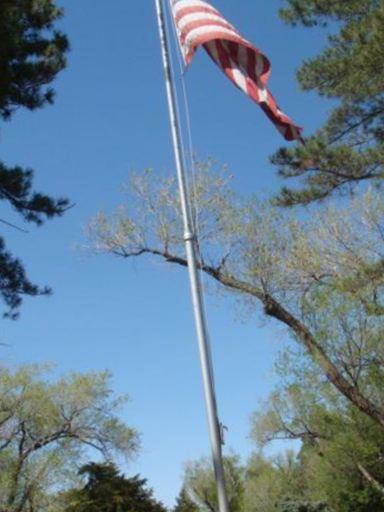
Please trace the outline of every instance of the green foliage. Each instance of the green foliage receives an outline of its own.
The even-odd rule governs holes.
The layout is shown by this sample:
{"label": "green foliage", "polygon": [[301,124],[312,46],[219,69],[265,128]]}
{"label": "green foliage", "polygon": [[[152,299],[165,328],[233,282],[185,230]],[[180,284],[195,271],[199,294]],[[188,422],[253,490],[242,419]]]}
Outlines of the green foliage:
{"label": "green foliage", "polygon": [[[384,475],[381,469],[384,428],[384,383],[383,312],[384,210],[381,191],[371,190],[344,205],[319,210],[314,216],[297,218],[293,213],[250,198],[240,198],[231,192],[228,175],[222,169],[216,174],[209,163],[200,166],[193,189],[193,200],[199,215],[201,267],[219,286],[219,290],[235,293],[240,305],[252,313],[260,302],[265,313],[285,325],[298,345],[283,355],[278,367],[285,384],[273,394],[264,408],[254,419],[253,435],[262,446],[276,439],[289,439],[305,443],[300,462],[254,460],[255,470],[238,466],[240,500],[232,507],[257,512],[280,512],[283,504],[292,502],[302,506],[327,503],[333,512],[375,512],[381,510],[384,490]],[[132,178],[126,207],[122,205],[111,219],[100,213],[89,225],[89,238],[94,250],[128,258],[147,254],[163,258],[165,262],[185,266],[179,207],[174,179],[162,179],[148,172]],[[190,467],[185,485],[188,495],[202,512],[216,510],[215,488],[209,464],[200,462]]]}
{"label": "green foliage", "polygon": [[[225,462],[231,461],[232,467],[232,473],[236,473],[236,485],[233,485],[233,480],[227,476],[227,486],[231,502],[230,509],[248,512],[334,512],[324,502],[313,499],[303,462],[290,451],[285,454],[272,458],[267,458],[259,453],[253,455],[243,467],[240,463],[239,459],[233,456]],[[207,460],[201,460],[189,465],[187,470],[181,495],[183,502],[186,497],[189,505],[184,510],[193,510],[214,512],[218,510],[213,472]],[[190,509],[190,495],[194,504],[194,508]]]}
{"label": "green foliage", "polygon": [[300,503],[291,501],[283,504],[281,508],[281,512],[331,512],[331,511],[326,504],[322,503],[313,504],[309,503]]}
{"label": "green foliage", "polygon": [[[68,42],[65,36],[53,28],[55,24],[61,17],[62,12],[52,0],[3,0],[0,4],[0,37],[1,41],[0,64],[0,117],[5,120],[10,118],[18,108],[22,107],[33,110],[53,102],[54,92],[49,85],[66,64],[65,55],[68,49]],[[55,199],[32,189],[33,171],[16,166],[10,167],[0,161],[0,199],[6,202],[24,221],[40,225],[47,219],[62,215],[68,206],[67,199]],[[23,295],[35,296],[48,293],[49,289],[38,287],[30,282],[21,262],[6,250],[4,238],[0,238],[0,295],[7,308],[6,316],[16,319]]]}
{"label": "green foliage", "polygon": [[146,487],[146,480],[136,476],[132,478],[127,478],[119,474],[117,468],[112,464],[91,463],[84,466],[80,469],[80,475],[87,475],[87,482],[83,488],[70,491],[66,494],[65,499],[68,503],[64,510],[67,512],[166,512],[166,508],[153,497],[153,492]]}
{"label": "green foliage", "polygon": [[[200,512],[214,512],[218,510],[218,501],[216,484],[212,468],[211,460],[205,459],[189,463],[185,472],[184,491]],[[244,494],[244,471],[237,456],[224,457],[224,469],[229,508],[233,512],[239,512],[243,510]]]}
{"label": "green foliage", "polygon": [[17,318],[17,310],[21,303],[23,295],[35,296],[37,295],[50,293],[50,288],[41,288],[30,282],[26,275],[25,269],[19,260],[6,250],[4,240],[0,237],[0,292],[3,300],[7,306],[9,310],[3,315],[12,318]]}
{"label": "green foliage", "polygon": [[66,36],[54,29],[54,25],[62,15],[62,10],[56,7],[53,0],[3,0],[0,5],[0,34],[2,50],[0,56],[0,114],[4,119],[8,119],[18,107],[24,107],[32,110],[43,107],[46,103],[52,103],[54,94],[52,89],[46,86],[52,82],[56,76],[66,65],[65,54],[68,49],[68,42]]}
{"label": "green foliage", "polygon": [[300,24],[311,27],[319,24],[324,25],[331,20],[340,21],[348,19],[359,21],[358,20],[365,16],[368,11],[374,11],[380,4],[382,0],[349,0],[347,3],[339,0],[285,0],[289,7],[280,10],[281,18],[294,25]]}
{"label": "green foliage", "polygon": [[384,72],[378,63],[384,61],[384,3],[380,0],[351,0],[347,2],[340,0],[286,0],[288,7],[280,12],[284,20],[292,24],[311,26],[333,22],[332,27],[338,27],[338,32],[328,37],[328,45],[318,56],[304,62],[298,73],[298,79],[302,89],[315,91],[322,96],[335,99],[339,102],[333,109],[325,125],[306,141],[306,146],[289,149],[282,149],[273,156],[272,161],[278,168],[280,176],[285,179],[295,179],[300,186],[296,188],[284,187],[276,200],[277,205],[292,206],[296,204],[306,204],[326,198],[335,191],[342,193],[350,191],[359,183],[370,180],[380,184],[383,177],[384,145],[384,98],[383,94]]}
{"label": "green foliage", "polygon": [[19,167],[8,168],[4,164],[0,163],[0,199],[8,201],[11,207],[21,216],[24,221],[33,223],[40,226],[43,223],[45,218],[50,218],[62,214],[68,204],[66,200],[62,199],[55,200],[40,193],[32,191],[33,170],[25,170]]}
{"label": "green foliage", "polygon": [[136,452],[137,446],[137,432],[120,421],[117,414],[126,400],[122,397],[114,397],[109,385],[109,373],[72,374],[56,381],[48,380],[47,369],[31,366],[24,366],[14,371],[4,368],[0,368],[0,510],[7,512],[22,512],[30,510],[43,510],[52,499],[52,494],[72,481],[79,463],[87,456],[88,450],[96,451],[106,458],[110,458],[115,454],[129,456]]}
{"label": "green foliage", "polygon": [[302,445],[299,457],[303,479],[308,490],[306,498],[314,502],[326,502],[335,512],[378,512],[382,509],[384,501],[384,473],[382,467],[382,445],[384,440],[382,429],[368,417],[362,414],[339,396],[303,353],[293,352],[284,355],[279,365],[282,382],[280,389],[275,391],[262,409],[254,415],[252,436],[261,447],[274,440],[291,439],[301,440]]}
{"label": "green foliage", "polygon": [[281,512],[281,508],[285,503],[293,501],[304,500],[307,494],[305,474],[295,456],[292,452],[287,452],[286,454],[277,456],[272,459],[267,459],[259,453],[253,455],[249,460],[246,466],[245,497],[245,505],[244,510],[252,512]]}
{"label": "green foliage", "polygon": [[199,510],[198,506],[197,506],[189,496],[187,490],[183,487],[180,492],[176,500],[176,502],[175,507],[174,507],[172,512],[198,512]]}
{"label": "green foliage", "polygon": [[[19,167],[9,168],[0,162],[0,200],[6,201],[25,221],[39,225],[43,224],[44,219],[62,215],[67,207],[68,201],[64,199],[54,199],[32,190],[33,172]],[[5,315],[15,319],[18,315],[18,309],[22,302],[22,297],[26,295],[33,296],[51,293],[48,287],[42,288],[31,283],[26,274],[24,267],[20,261],[7,251],[4,239],[0,236],[0,294],[7,308]]]}
{"label": "green foliage", "polygon": [[[384,426],[384,381],[381,309],[383,302],[383,279],[380,262],[384,259],[383,237],[383,204],[380,192],[371,191],[342,208],[329,208],[301,221],[293,215],[251,198],[240,198],[231,193],[227,176],[221,171],[217,176],[207,164],[201,167],[192,199],[199,207],[199,228],[201,255],[200,267],[224,290],[235,293],[242,305],[252,312],[260,302],[265,313],[287,326],[292,336],[307,351],[329,381],[355,406]],[[89,226],[89,237],[94,250],[128,258],[147,254],[161,257],[168,263],[186,265],[183,246],[181,221],[178,216],[179,206],[174,180],[168,178],[164,180],[147,173],[132,179],[128,207],[122,206],[110,220],[103,213],[96,217]]]}
{"label": "green foliage", "polygon": [[[310,482],[315,495],[324,495],[335,510],[342,512],[378,512],[383,509],[384,501],[383,490],[384,474],[381,461],[381,448],[383,440],[382,433],[371,423],[353,411],[347,410],[343,419],[339,411],[330,412],[326,410],[323,425],[319,425],[320,434],[326,432],[325,436],[317,438],[312,444],[305,443],[302,452],[303,463],[308,469]],[[327,419],[331,426],[327,432],[325,428]]]}

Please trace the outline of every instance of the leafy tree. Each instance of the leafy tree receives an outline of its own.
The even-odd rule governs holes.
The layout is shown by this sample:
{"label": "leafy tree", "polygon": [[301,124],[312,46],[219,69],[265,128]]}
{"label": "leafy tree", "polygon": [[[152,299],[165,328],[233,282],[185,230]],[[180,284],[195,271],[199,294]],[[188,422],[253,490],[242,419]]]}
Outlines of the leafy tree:
{"label": "leafy tree", "polygon": [[343,398],[339,396],[306,356],[296,352],[284,355],[279,366],[283,384],[269,399],[263,409],[255,414],[253,425],[253,437],[261,447],[277,439],[301,440],[302,444],[300,455],[301,469],[312,501],[326,501],[336,512],[378,512],[382,509],[384,501],[384,473],[382,467],[382,459],[383,431],[372,419],[364,415]]}
{"label": "leafy tree", "polygon": [[187,490],[183,487],[180,492],[176,500],[176,503],[174,509],[173,507],[173,512],[198,512],[199,510],[197,506],[189,496]]}
{"label": "leafy tree", "polygon": [[[22,107],[33,110],[54,102],[54,91],[48,86],[65,66],[65,55],[68,49],[68,42],[66,37],[53,27],[62,15],[62,10],[56,7],[53,0],[3,0],[0,4],[0,38],[1,42],[0,63],[0,117],[4,120],[9,120],[18,108]],[[68,206],[67,199],[54,199],[33,189],[33,171],[16,166],[9,166],[0,161],[0,199],[5,201],[24,221],[40,225],[47,219],[62,215]],[[49,293],[49,288],[41,288],[30,281],[21,262],[6,249],[4,238],[0,238],[0,294],[7,308],[7,316],[15,318],[24,295],[34,296]]]}
{"label": "leafy tree", "polygon": [[[230,501],[230,509],[249,512],[333,512],[324,503],[312,498],[303,462],[290,451],[284,455],[280,455],[273,458],[266,458],[260,453],[254,454],[248,461],[245,466],[241,465],[238,458],[233,456],[226,460],[227,468],[227,484]],[[206,459],[191,463],[187,469],[181,494],[189,501],[191,497],[198,511],[207,511],[214,512],[218,510],[213,472],[211,466]],[[191,510],[188,505],[186,510]]]}
{"label": "leafy tree", "polygon": [[260,453],[254,454],[249,460],[246,466],[245,499],[245,510],[252,512],[282,512],[287,503],[300,503],[309,498],[306,477],[301,464],[293,452],[288,452],[268,459]]}
{"label": "leafy tree", "polygon": [[160,502],[156,501],[151,490],[146,487],[146,480],[136,476],[132,478],[127,478],[120,474],[116,467],[112,464],[91,463],[84,466],[80,469],[80,475],[87,475],[87,482],[83,488],[76,490],[69,491],[66,496],[68,504],[64,512],[166,512],[166,508]]}
{"label": "leafy tree", "polygon": [[[214,174],[209,167],[202,166],[194,191],[200,214],[199,225],[201,248],[199,267],[225,290],[235,292],[237,297],[250,312],[260,303],[265,314],[284,324],[297,343],[301,353],[297,359],[310,377],[308,381],[289,364],[284,365],[293,380],[283,394],[270,402],[279,413],[264,416],[266,441],[285,436],[290,431],[292,439],[315,440],[324,425],[326,438],[335,438],[335,445],[328,445],[339,463],[339,473],[357,484],[351,488],[350,496],[357,488],[360,496],[368,492],[370,504],[378,500],[377,489],[384,481],[378,468],[381,458],[379,447],[384,433],[384,357],[382,341],[383,287],[382,261],[383,257],[383,202],[380,192],[370,191],[341,208],[326,208],[310,218],[296,219],[293,214],[250,199],[241,199],[232,193],[225,173]],[[186,266],[175,185],[172,179],[161,180],[149,173],[133,178],[128,207],[121,207],[111,219],[100,213],[89,226],[89,238],[94,249],[127,258],[146,254],[163,258],[166,262]],[[268,421],[293,418],[286,429],[269,430]],[[340,441],[346,429],[352,429],[349,441],[351,452]],[[315,502],[324,498],[319,483],[319,496],[311,496]],[[334,418],[337,428],[330,431],[329,417]],[[360,450],[353,451],[353,446],[360,446],[359,437],[364,440]],[[371,441],[365,440],[364,432],[370,432]],[[331,417],[326,413],[331,404]],[[373,452],[366,458],[365,450]],[[332,473],[323,470],[327,478]],[[338,482],[334,475],[329,481]],[[352,428],[358,421],[359,428]]]}
{"label": "leafy tree", "polygon": [[0,372],[0,511],[5,512],[44,511],[52,499],[51,493],[71,482],[78,466],[91,449],[109,459],[114,453],[126,456],[132,455],[137,449],[137,433],[118,419],[117,412],[126,399],[121,397],[114,397],[109,385],[109,373],[72,374],[56,381],[48,380],[46,370],[40,367],[24,366],[12,371],[3,367]]}
{"label": "leafy tree", "polygon": [[[242,199],[232,194],[226,175],[213,173],[209,165],[201,168],[198,176],[193,199],[200,211],[199,228],[201,252],[199,267],[224,289],[235,294],[249,309],[260,303],[265,314],[286,326],[290,334],[306,351],[339,393],[384,429],[384,376],[382,336],[382,293],[383,275],[381,271],[384,253],[383,238],[383,203],[379,194],[370,192],[341,209],[328,208],[309,219],[298,220],[293,216],[252,199]],[[94,250],[125,258],[149,255],[163,258],[167,262],[186,267],[179,213],[179,206],[174,180],[157,178],[150,173],[132,178],[129,208],[122,206],[110,220],[103,214],[98,215],[89,225],[89,239]]]}
{"label": "leafy tree", "polygon": [[[211,462],[205,458],[198,461],[192,462],[188,464],[185,474],[184,485],[184,491],[200,512],[218,512],[218,507],[217,490]],[[243,509],[244,489],[244,480],[243,469],[237,456],[224,457],[224,468],[229,509],[234,512],[239,512]]]}
{"label": "leafy tree", "polygon": [[370,180],[380,184],[383,177],[384,145],[384,70],[378,63],[384,61],[384,3],[380,0],[285,0],[286,8],[281,10],[281,16],[288,23],[307,27],[331,25],[332,34],[328,36],[328,46],[318,55],[304,62],[298,72],[298,80],[303,90],[317,92],[320,96],[334,100],[334,107],[324,125],[312,136],[307,139],[306,146],[279,150],[272,159],[279,169],[279,175],[285,179],[294,179],[299,187],[284,187],[277,198],[277,203],[284,206],[308,203],[326,198],[334,192],[344,193],[354,189],[357,184]]}

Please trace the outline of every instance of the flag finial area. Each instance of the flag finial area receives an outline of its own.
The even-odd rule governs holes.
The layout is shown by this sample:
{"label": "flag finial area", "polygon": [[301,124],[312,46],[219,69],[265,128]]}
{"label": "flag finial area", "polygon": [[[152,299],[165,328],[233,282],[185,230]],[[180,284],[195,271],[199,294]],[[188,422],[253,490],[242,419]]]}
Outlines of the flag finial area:
{"label": "flag finial area", "polygon": [[271,65],[269,59],[249,41],[242,37],[235,27],[228,22],[217,9],[207,2],[202,0],[170,0],[173,17],[182,54],[186,65],[189,65],[198,47],[202,46],[212,59],[233,83],[259,105],[287,141],[301,140],[301,128],[282,112],[267,87],[267,83],[271,72]]}

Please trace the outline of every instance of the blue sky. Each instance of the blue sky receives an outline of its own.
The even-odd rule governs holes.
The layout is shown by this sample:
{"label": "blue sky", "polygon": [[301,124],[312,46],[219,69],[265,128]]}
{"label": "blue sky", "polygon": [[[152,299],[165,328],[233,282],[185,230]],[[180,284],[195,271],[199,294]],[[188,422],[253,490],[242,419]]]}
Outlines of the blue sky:
{"label": "blue sky", "polygon": [[[0,341],[11,346],[2,349],[2,357],[9,364],[50,361],[56,363],[58,372],[110,369],[113,374],[113,385],[118,393],[129,393],[131,400],[122,417],[142,433],[142,448],[138,458],[125,468],[128,474],[140,473],[148,479],[158,498],[171,505],[180,488],[183,465],[186,461],[210,454],[198,360],[186,273],[148,260],[129,262],[105,256],[91,257],[75,249],[83,240],[83,229],[90,217],[102,208],[109,213],[122,200],[121,187],[131,172],[150,167],[161,173],[174,172],[155,14],[154,1],[59,0],[67,13],[61,25],[71,42],[68,67],[55,82],[57,97],[55,105],[34,113],[21,111],[1,129],[2,159],[9,164],[29,166],[36,170],[35,188],[54,195],[69,197],[75,206],[62,218],[49,222],[42,228],[29,227],[28,235],[2,227],[8,246],[21,257],[35,282],[52,286],[55,294],[49,298],[26,299],[18,322],[2,321]],[[202,158],[209,156],[228,164],[235,177],[234,185],[239,192],[264,193],[278,189],[279,183],[267,157],[283,143],[282,139],[259,109],[229,83],[203,53],[199,53],[187,75],[195,153]],[[267,396],[276,382],[272,363],[285,340],[276,325],[262,326],[257,316],[241,321],[238,308],[232,300],[208,296],[208,316],[213,347],[219,405],[222,420],[229,427],[226,450],[233,449],[245,457],[254,449],[248,437],[250,415]],[[324,43],[323,33],[285,27],[276,15],[282,1],[216,0],[214,5],[271,59],[273,68],[270,86],[283,109],[309,133],[320,123],[328,107],[313,94],[300,92],[295,79],[295,70],[303,59],[315,54]],[[2,218],[21,224],[3,204]]]}

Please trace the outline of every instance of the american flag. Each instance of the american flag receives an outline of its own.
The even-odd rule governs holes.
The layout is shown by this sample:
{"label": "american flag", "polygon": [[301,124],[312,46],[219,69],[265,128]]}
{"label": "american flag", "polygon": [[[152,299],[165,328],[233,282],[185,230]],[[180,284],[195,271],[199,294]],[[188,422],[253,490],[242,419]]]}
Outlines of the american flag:
{"label": "american flag", "polygon": [[170,0],[174,20],[181,50],[186,66],[190,64],[195,52],[199,46],[203,46],[207,53],[233,83],[259,105],[286,140],[301,140],[301,128],[293,123],[293,121],[280,110],[273,96],[267,88],[267,84],[271,69],[271,64],[267,57],[248,41],[209,3],[201,0]]}

